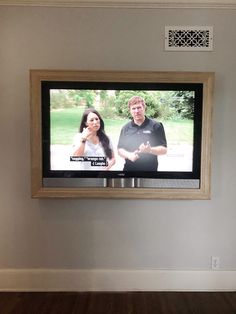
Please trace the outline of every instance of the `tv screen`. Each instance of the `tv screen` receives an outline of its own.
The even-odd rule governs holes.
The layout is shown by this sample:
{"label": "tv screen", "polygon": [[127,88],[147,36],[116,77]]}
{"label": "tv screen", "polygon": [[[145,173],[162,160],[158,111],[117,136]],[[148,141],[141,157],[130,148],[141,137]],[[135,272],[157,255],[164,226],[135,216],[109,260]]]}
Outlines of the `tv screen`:
{"label": "tv screen", "polygon": [[[63,186],[74,187],[92,186],[129,187],[191,188],[200,189],[202,130],[203,86],[201,82],[192,83],[172,82],[154,82],[84,81],[69,81],[43,80],[41,84],[42,142],[42,159],[43,185],[47,187]],[[143,100],[140,106],[130,104],[131,99]],[[92,135],[90,119],[96,129],[95,136]],[[140,124],[135,120],[141,118]],[[97,134],[100,130],[102,135]]]}

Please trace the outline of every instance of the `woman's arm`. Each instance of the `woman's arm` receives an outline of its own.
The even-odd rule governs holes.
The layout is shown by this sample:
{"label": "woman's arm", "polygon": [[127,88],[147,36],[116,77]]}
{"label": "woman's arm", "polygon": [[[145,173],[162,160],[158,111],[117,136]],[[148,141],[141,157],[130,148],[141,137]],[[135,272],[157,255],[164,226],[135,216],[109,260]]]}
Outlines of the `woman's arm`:
{"label": "woman's arm", "polygon": [[83,156],[85,151],[85,145],[88,138],[91,137],[91,130],[87,127],[88,128],[84,128],[82,133],[77,134],[77,136],[74,145],[72,146],[77,148],[76,149],[73,153],[73,156]]}
{"label": "woman's arm", "polygon": [[109,170],[115,163],[116,162],[114,152],[112,152],[112,156],[109,160],[108,158],[108,164],[106,168],[105,169],[105,170]]}
{"label": "woman's arm", "polygon": [[86,139],[85,139],[81,137],[80,142],[76,145],[74,145],[72,146],[77,148],[73,151],[72,156],[83,156],[85,151],[85,149]]}

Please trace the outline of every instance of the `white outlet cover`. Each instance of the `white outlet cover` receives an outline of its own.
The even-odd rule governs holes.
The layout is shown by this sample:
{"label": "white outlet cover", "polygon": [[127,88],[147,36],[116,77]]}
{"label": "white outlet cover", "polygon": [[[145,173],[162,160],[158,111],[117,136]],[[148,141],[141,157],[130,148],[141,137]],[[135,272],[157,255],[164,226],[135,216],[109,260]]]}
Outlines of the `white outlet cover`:
{"label": "white outlet cover", "polygon": [[211,259],[211,268],[214,270],[216,270],[220,268],[220,258],[216,256],[212,256]]}

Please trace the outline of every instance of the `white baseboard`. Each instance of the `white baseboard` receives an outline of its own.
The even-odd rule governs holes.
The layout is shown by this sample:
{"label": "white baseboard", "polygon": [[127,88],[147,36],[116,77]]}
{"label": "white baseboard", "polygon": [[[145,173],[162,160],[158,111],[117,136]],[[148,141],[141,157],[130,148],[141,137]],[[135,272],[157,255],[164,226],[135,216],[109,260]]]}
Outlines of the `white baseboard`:
{"label": "white baseboard", "polygon": [[3,291],[232,291],[236,290],[236,271],[187,271],[165,270],[81,270],[49,269],[2,269],[0,272],[0,290]]}

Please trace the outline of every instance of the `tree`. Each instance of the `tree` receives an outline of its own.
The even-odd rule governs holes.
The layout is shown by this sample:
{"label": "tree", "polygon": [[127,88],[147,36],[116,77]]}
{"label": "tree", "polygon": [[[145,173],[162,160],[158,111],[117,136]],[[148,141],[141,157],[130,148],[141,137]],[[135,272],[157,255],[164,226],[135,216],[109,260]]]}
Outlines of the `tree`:
{"label": "tree", "polygon": [[96,96],[96,94],[94,90],[69,90],[69,94],[72,99],[74,100],[74,104],[77,106],[79,106],[83,105],[88,108],[93,107],[95,102]]}
{"label": "tree", "polygon": [[125,118],[130,117],[130,113],[128,105],[128,100],[133,96],[138,96],[142,97],[145,101],[146,105],[147,105],[146,110],[147,115],[154,118],[160,116],[160,111],[159,100],[155,91],[139,91],[127,90],[123,90],[116,94],[117,96],[115,100],[116,111],[118,115]]}
{"label": "tree", "polygon": [[174,91],[172,97],[173,101],[171,105],[171,106],[174,110],[176,114],[176,116],[178,116],[182,119],[193,119],[194,113],[194,92],[192,91]]}

